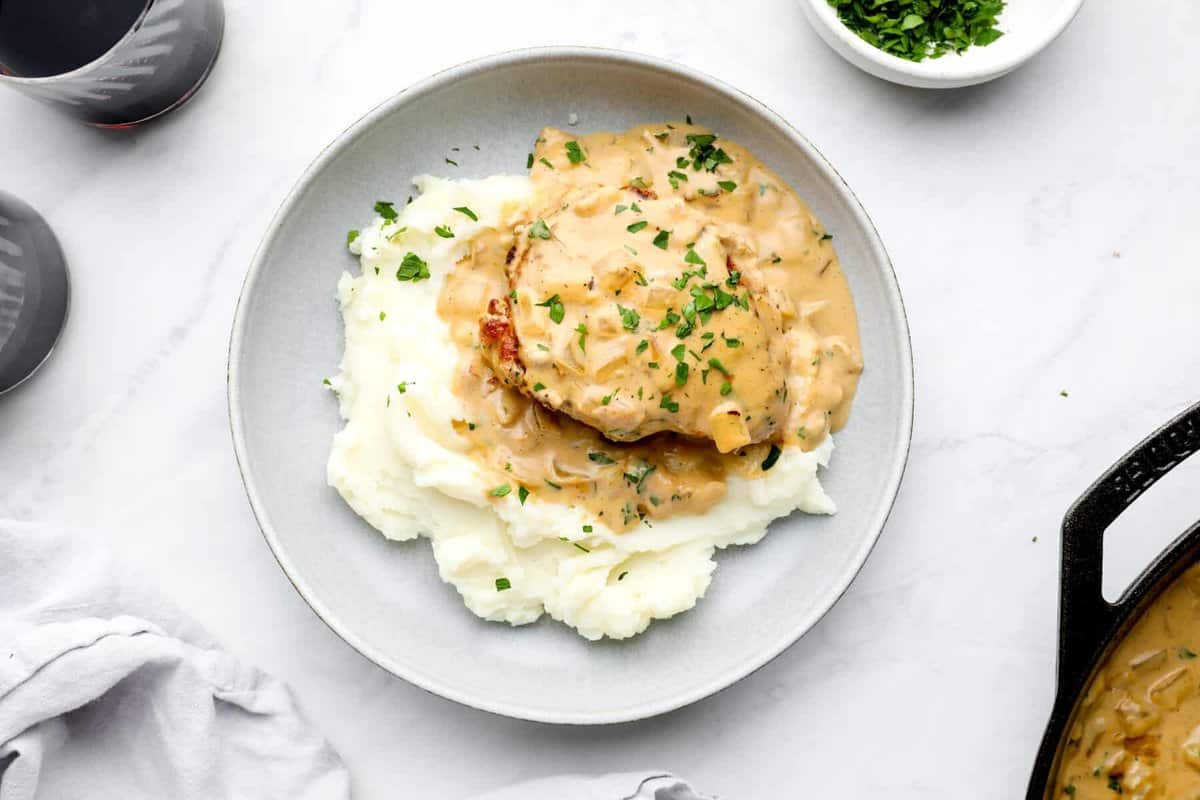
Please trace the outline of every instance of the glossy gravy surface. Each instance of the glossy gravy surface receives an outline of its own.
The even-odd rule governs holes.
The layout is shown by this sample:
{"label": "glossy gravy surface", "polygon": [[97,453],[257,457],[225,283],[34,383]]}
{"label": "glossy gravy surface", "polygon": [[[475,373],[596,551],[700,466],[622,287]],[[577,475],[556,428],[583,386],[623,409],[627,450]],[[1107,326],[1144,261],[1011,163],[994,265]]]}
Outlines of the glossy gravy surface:
{"label": "glossy gravy surface", "polygon": [[1112,800],[1118,796],[1135,800],[1200,800],[1200,694],[1197,690],[1200,667],[1200,565],[1192,566],[1149,606],[1092,679],[1073,720],[1054,782],[1054,797],[1082,800]]}
{"label": "glossy gravy surface", "polygon": [[462,356],[456,389],[471,417],[455,424],[473,444],[472,456],[527,492],[554,493],[546,499],[585,506],[616,531],[673,514],[699,514],[724,497],[726,475],[761,476],[776,447],[811,448],[845,423],[862,366],[852,297],[834,250],[833,239],[795,193],[748,151],[697,126],[660,124],[579,137],[548,128],[538,138],[531,171],[537,199],[526,224],[476,240],[471,253],[448,278],[438,304]]}

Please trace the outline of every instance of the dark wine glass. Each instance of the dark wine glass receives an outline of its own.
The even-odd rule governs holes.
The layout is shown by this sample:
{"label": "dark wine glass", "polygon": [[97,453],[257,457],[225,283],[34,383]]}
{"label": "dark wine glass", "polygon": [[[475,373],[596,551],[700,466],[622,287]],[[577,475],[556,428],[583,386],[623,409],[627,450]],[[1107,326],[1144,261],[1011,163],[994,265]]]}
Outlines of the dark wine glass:
{"label": "dark wine glass", "polygon": [[89,124],[102,127],[126,127],[141,124],[184,104],[206,79],[219,52],[224,25],[222,0],[0,0],[0,85],[8,85]]}
{"label": "dark wine glass", "polygon": [[17,386],[33,374],[48,357],[56,343],[66,319],[69,303],[69,289],[67,265],[58,241],[47,224],[32,207],[15,197],[0,190],[0,395]]}

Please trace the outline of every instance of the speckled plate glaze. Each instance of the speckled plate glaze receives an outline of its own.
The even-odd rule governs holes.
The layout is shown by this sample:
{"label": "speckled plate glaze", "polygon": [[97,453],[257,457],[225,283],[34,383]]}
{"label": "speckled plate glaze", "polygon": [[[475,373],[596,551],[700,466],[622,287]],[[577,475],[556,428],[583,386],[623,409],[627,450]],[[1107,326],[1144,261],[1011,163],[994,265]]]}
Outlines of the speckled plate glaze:
{"label": "speckled plate glaze", "polygon": [[[351,127],[317,158],[279,209],[250,268],[235,318],[229,356],[229,402],[233,439],[250,502],[270,547],[298,591],[331,628],[372,661],[396,675],[451,700],[511,717],[570,724],[616,723],[661,714],[718,692],[771,660],[812,627],[840,596],[859,571],[882,530],[900,483],[910,442],[913,402],[911,351],[904,309],[889,259],[871,222],[846,184],[809,142],[762,104],[707,76],[674,64],[616,51],[554,48],[504,53],[447,70],[391,98]],[[405,199],[412,176],[426,172],[462,177],[521,172],[537,130],[576,119],[579,131],[625,128],[646,121],[678,119],[688,115],[752,149],[796,188],[836,236],[836,244],[856,298],[867,366],[849,427],[837,437],[837,453],[823,480],[842,510],[831,518],[796,516],[777,521],[761,544],[723,552],[708,596],[695,608],[629,641],[589,643],[553,619],[519,629],[479,620],[464,607],[453,588],[441,582],[427,542],[391,543],[358,518],[325,483],[325,464],[332,436],[341,424],[334,399],[320,384],[338,365],[344,340],[333,292],[340,272],[356,267],[344,247],[346,231],[367,221],[376,198]]]}

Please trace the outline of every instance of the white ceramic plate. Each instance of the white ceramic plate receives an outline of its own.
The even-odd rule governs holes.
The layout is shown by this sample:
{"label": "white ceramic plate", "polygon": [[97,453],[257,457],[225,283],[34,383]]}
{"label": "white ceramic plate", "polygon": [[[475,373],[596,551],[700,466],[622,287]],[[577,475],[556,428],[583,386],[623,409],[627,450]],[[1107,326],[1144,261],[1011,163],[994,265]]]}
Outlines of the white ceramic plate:
{"label": "white ceramic plate", "polygon": [[987,46],[969,48],[961,54],[948,54],[940,58],[914,62],[891,55],[867,43],[845,26],[827,0],[800,0],[808,18],[822,39],[847,60],[871,74],[890,81],[919,88],[954,88],[983,83],[1005,75],[1021,66],[1051,44],[1065,30],[1081,8],[1084,0],[1009,0],[997,22],[1005,36]]}
{"label": "white ceramic plate", "polygon": [[[443,697],[500,714],[557,723],[610,723],[657,715],[715,693],[768,662],[810,628],[833,604],[862,566],[883,527],[898,488],[910,441],[913,390],[909,336],[898,287],[884,248],[868,218],[848,187],[809,143],[764,106],[717,81],[678,66],[630,54],[590,49],[543,49],[504,54],[456,67],[403,92],[368,114],[335,141],[306,172],[276,215],[249,271],[234,323],[229,359],[229,403],[235,448],[253,510],[283,570],[321,618],[355,648],[387,670]],[[324,481],[331,438],[341,425],[334,399],[320,384],[338,366],[344,339],[333,295],[340,272],[357,266],[345,250],[345,231],[366,221],[376,198],[404,200],[413,176],[424,172],[476,177],[523,172],[532,141],[544,124],[567,125],[571,114],[578,115],[578,130],[621,129],[646,121],[678,119],[686,115],[749,147],[793,185],[832,231],[856,298],[867,366],[850,425],[841,435],[825,484],[842,509],[830,518],[795,516],[777,522],[762,544],[724,552],[708,596],[695,609],[628,641],[589,643],[552,619],[522,628],[480,621],[465,608],[453,588],[441,582],[427,542],[390,543],[357,517]]]}

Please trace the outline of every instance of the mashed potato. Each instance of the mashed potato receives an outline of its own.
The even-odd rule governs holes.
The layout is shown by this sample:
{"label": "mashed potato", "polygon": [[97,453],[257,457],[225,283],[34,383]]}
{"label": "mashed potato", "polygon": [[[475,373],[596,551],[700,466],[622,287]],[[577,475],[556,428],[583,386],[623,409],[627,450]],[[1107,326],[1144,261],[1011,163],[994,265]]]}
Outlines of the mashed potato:
{"label": "mashed potato", "polygon": [[[350,245],[361,258],[360,275],[343,274],[337,288],[347,336],[340,374],[331,380],[346,425],[335,437],[328,465],[328,481],[355,511],[391,540],[406,541],[422,535],[430,539],[441,577],[457,589],[472,612],[488,620],[527,625],[546,613],[590,639],[630,637],[644,631],[652,620],[670,617],[693,607],[710,585],[716,548],[758,542],[771,521],[795,510],[829,515],[836,509],[817,479],[818,466],[826,466],[834,445],[828,437],[812,452],[786,447],[773,469],[753,481],[731,474],[724,498],[702,516],[674,516],[618,534],[584,509],[550,502],[542,494],[490,496],[496,479],[467,454],[471,447],[452,422],[465,418],[452,387],[459,354],[437,309],[439,293],[448,274],[466,254],[473,236],[517,223],[531,198],[532,186],[526,177],[497,176],[481,180],[416,179],[421,195],[389,221],[379,215]],[[410,253],[427,265],[428,279],[397,280],[397,274]],[[455,209],[469,208],[477,220]]]}

